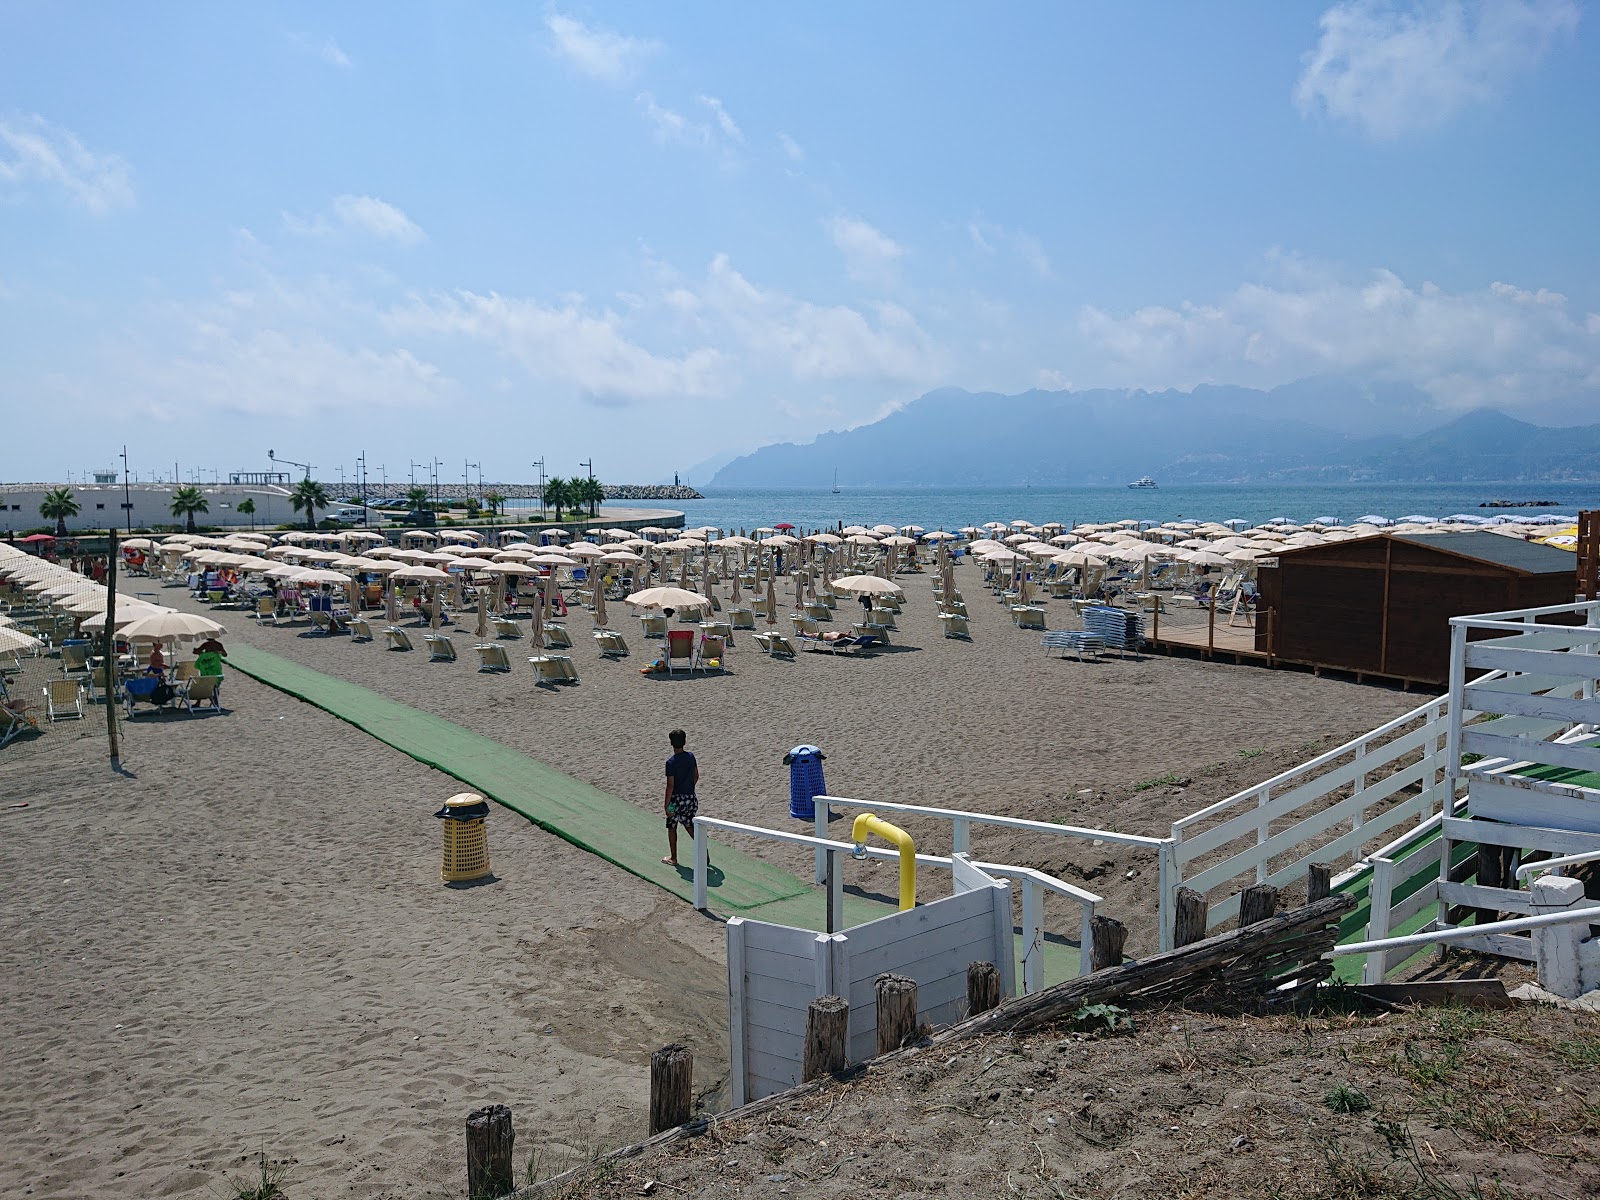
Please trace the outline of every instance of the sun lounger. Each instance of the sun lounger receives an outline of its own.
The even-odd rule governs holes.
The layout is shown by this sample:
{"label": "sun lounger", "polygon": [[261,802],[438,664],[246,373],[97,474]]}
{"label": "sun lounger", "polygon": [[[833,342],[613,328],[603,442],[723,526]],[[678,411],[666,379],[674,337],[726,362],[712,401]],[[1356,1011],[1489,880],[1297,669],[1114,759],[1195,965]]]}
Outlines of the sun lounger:
{"label": "sun lounger", "polygon": [[803,648],[809,651],[829,653],[835,655],[856,655],[864,651],[886,644],[877,634],[836,634],[828,637],[807,637],[798,639]]}
{"label": "sun lounger", "polygon": [[727,639],[719,635],[704,634],[698,645],[693,667],[704,672],[712,670],[726,671]]}
{"label": "sun lounger", "polygon": [[89,672],[88,659],[90,648],[88,643],[81,644],[64,644],[61,648],[61,665],[63,673],[68,676],[85,675]]}
{"label": "sun lounger", "polygon": [[81,683],[76,679],[49,680],[43,690],[47,704],[48,719],[52,722],[62,719],[71,718],[82,719],[84,715],[83,689]]}
{"label": "sun lounger", "polygon": [[383,630],[390,650],[410,651],[414,648],[405,630],[396,626],[389,626]]}
{"label": "sun lounger", "polygon": [[578,675],[569,656],[559,655],[529,656],[528,661],[538,675],[538,683],[578,682]]}
{"label": "sun lounger", "polygon": [[852,626],[852,632],[858,637],[873,637],[881,644],[887,646],[891,644],[887,628],[874,622],[857,623]]}
{"label": "sun lounger", "polygon": [[352,641],[362,640],[367,641],[372,641],[374,636],[369,622],[363,618],[352,618],[349,624],[349,635]]}
{"label": "sun lounger", "polygon": [[509,639],[519,638],[523,636],[523,631],[516,621],[503,617],[496,617],[491,621],[496,638]]}
{"label": "sun lounger", "polygon": [[481,643],[474,646],[480,662],[479,671],[511,671],[511,666],[504,647],[497,643]]}
{"label": "sun lounger", "polygon": [[1091,655],[1098,659],[1104,645],[1103,639],[1096,635],[1077,631],[1058,630],[1045,632],[1040,645],[1049,650],[1059,650],[1061,658],[1070,652],[1081,661],[1087,655]]}
{"label": "sun lounger", "polygon": [[314,610],[309,613],[312,624],[325,635],[331,635],[337,631],[332,613],[326,610]]}
{"label": "sun lounger", "polygon": [[818,601],[807,602],[804,608],[804,615],[814,621],[826,621],[831,620],[832,610],[826,605]]}
{"label": "sun lounger", "polygon": [[1012,618],[1018,628],[1025,629],[1045,630],[1047,628],[1043,609],[1029,605],[1013,605],[1011,609]]}
{"label": "sun lounger", "polygon": [[594,631],[593,636],[598,645],[599,651],[602,657],[611,658],[629,657],[629,651],[625,641],[620,634],[610,630],[602,629]]}
{"label": "sun lounger", "polygon": [[455,662],[457,657],[450,636],[439,634],[425,634],[424,640],[429,650],[430,661],[440,661]]}
{"label": "sun lounger", "polygon": [[203,675],[189,679],[178,692],[177,701],[187,711],[192,713],[197,705],[206,704],[216,710],[221,711],[220,696],[222,677],[215,675]]}
{"label": "sun lounger", "polygon": [[30,706],[18,700],[7,700],[0,703],[0,748],[28,731],[39,732],[39,726],[31,714]]}
{"label": "sun lounger", "polygon": [[667,619],[664,615],[657,613],[642,613],[640,619],[644,638],[662,638],[666,636],[667,630]]}
{"label": "sun lounger", "polygon": [[[103,663],[92,670],[88,678],[88,698],[90,702],[106,700],[109,672],[108,667]],[[122,680],[119,674],[117,682],[117,694],[112,700],[120,699]]]}
{"label": "sun lounger", "polygon": [[816,620],[808,616],[797,614],[791,614],[791,619],[794,635],[799,638],[815,638],[820,637],[821,632]]}
{"label": "sun lounger", "polygon": [[544,626],[545,645],[547,649],[570,649],[572,645],[570,636],[564,625],[551,623]]}
{"label": "sun lounger", "polygon": [[668,674],[674,674],[674,663],[682,662],[687,670],[692,671],[695,663],[695,639],[693,631],[674,629],[667,633],[667,646],[663,660]]}
{"label": "sun lounger", "polygon": [[961,638],[970,640],[970,630],[967,616],[950,612],[940,612],[939,618],[943,625],[945,638]]}
{"label": "sun lounger", "polygon": [[754,634],[754,640],[761,649],[773,657],[783,657],[794,658],[797,652],[795,647],[788,637],[775,631]]}
{"label": "sun lounger", "polygon": [[742,605],[729,609],[727,614],[731,627],[735,629],[755,629],[755,616],[752,608]]}
{"label": "sun lounger", "polygon": [[[179,698],[179,690],[164,684],[159,677],[152,675],[139,675],[130,677],[124,682],[123,693],[127,715],[130,721],[134,715],[136,705],[145,704],[158,709],[168,704],[177,702]],[[165,686],[165,692],[162,699],[158,701],[157,697]]]}

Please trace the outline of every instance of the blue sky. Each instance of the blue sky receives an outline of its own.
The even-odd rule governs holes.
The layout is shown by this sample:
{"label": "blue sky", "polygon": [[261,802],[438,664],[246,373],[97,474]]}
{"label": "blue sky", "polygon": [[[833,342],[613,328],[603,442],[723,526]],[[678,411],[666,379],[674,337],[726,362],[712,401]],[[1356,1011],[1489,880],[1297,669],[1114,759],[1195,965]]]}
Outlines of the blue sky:
{"label": "blue sky", "polygon": [[0,479],[54,478],[111,462],[125,441],[136,470],[262,469],[269,446],[334,478],[363,451],[394,480],[423,459],[481,463],[484,478],[527,479],[537,458],[566,475],[591,454],[604,480],[656,480],[718,455],[870,421],[930,388],[1188,387],[1207,381],[1267,386],[1328,371],[1416,382],[1448,412],[1487,405],[1553,423],[1600,421],[1600,159],[1593,137],[1600,101],[1594,16],[1575,0],[1430,3],[607,5],[80,5],[10,1],[0,22]]}

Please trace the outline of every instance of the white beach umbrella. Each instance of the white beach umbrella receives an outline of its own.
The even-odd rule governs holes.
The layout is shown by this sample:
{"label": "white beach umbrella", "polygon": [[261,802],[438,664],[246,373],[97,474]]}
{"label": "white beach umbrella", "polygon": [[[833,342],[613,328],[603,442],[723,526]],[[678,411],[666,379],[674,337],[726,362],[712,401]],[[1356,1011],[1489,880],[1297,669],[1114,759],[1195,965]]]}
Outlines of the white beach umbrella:
{"label": "white beach umbrella", "polygon": [[141,618],[121,628],[122,635],[128,639],[149,640],[162,640],[208,636],[226,632],[225,627],[210,618],[191,613],[178,611],[159,611],[144,614]]}

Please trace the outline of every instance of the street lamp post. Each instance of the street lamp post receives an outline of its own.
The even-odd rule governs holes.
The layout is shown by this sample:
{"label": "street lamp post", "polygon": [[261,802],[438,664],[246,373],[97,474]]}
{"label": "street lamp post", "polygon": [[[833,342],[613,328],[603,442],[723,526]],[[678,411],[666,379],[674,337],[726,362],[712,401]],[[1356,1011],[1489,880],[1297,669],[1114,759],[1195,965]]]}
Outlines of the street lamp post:
{"label": "street lamp post", "polygon": [[539,470],[538,495],[540,503],[541,523],[547,521],[545,506],[544,492],[545,482],[545,461],[541,456],[541,459],[531,464]]}
{"label": "street lamp post", "polygon": [[434,459],[431,464],[435,506],[439,501],[439,478],[438,469],[444,465],[442,460]]}
{"label": "street lamp post", "polygon": [[366,463],[364,449],[357,460],[360,482],[363,513],[363,527],[370,525],[368,514],[368,502],[366,480]]}
{"label": "street lamp post", "polygon": [[131,537],[133,531],[132,518],[131,492],[129,482],[128,458],[125,444],[120,455],[124,464],[124,485],[125,495],[124,508],[126,516],[128,533]]}

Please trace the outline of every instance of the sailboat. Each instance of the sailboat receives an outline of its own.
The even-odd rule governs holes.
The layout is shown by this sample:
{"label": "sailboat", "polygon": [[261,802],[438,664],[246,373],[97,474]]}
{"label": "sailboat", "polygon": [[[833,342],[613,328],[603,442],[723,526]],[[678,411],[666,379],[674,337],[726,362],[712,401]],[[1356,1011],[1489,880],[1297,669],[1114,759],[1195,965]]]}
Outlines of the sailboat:
{"label": "sailboat", "polygon": [[838,473],[836,468],[834,475],[833,485],[831,490],[833,494],[840,494],[840,489],[838,485]]}

